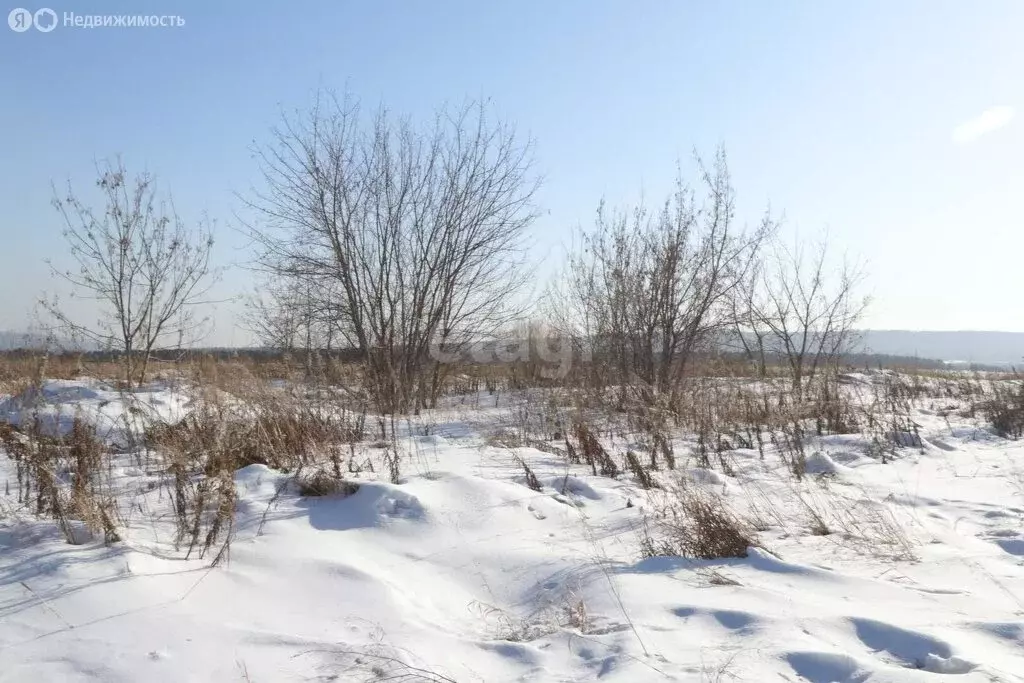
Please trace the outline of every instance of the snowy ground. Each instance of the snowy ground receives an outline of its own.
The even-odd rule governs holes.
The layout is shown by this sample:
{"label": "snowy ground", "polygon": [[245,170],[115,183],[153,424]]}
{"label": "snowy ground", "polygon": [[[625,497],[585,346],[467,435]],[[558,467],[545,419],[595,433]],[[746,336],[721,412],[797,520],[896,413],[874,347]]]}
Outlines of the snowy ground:
{"label": "snowy ground", "polygon": [[[349,497],[302,498],[285,485],[286,476],[256,464],[236,473],[240,503],[229,563],[215,568],[172,552],[160,487],[136,496],[123,544],[68,546],[52,524],[15,513],[10,495],[0,500],[0,649],[0,681],[215,681],[394,680],[515,681],[809,681],[813,683],[904,683],[952,680],[968,682],[1024,681],[1024,446],[996,438],[974,421],[953,417],[949,423],[923,406],[914,414],[925,442],[887,465],[866,457],[857,436],[824,438],[810,469],[828,474],[794,481],[771,455],[762,462],[755,452],[734,452],[735,476],[684,468],[676,473],[720,493],[738,509],[761,520],[760,544],[746,559],[695,562],[674,558],[639,558],[643,514],[656,504],[628,477],[596,477],[552,454],[529,448],[515,449],[546,486],[540,494],[529,489],[509,450],[488,444],[483,428],[495,411],[450,410],[417,419],[432,435],[406,437],[401,485],[368,479]],[[94,382],[51,384],[52,401],[79,405],[84,415],[117,417],[119,399]],[[146,399],[164,411],[187,409],[187,401],[170,391],[153,391]],[[809,531],[813,518],[825,519],[833,533],[819,536]],[[127,467],[118,476],[142,480],[153,475]]]}

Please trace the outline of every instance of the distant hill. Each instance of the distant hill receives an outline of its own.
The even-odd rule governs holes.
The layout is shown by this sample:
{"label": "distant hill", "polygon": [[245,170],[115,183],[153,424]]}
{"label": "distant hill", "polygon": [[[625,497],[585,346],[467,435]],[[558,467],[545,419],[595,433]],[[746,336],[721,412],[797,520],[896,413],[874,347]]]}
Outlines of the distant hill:
{"label": "distant hill", "polygon": [[1003,366],[1024,366],[1024,333],[989,331],[917,331],[895,330],[866,330],[861,332],[863,351],[868,353],[918,357],[942,360],[949,362],[956,361]]}

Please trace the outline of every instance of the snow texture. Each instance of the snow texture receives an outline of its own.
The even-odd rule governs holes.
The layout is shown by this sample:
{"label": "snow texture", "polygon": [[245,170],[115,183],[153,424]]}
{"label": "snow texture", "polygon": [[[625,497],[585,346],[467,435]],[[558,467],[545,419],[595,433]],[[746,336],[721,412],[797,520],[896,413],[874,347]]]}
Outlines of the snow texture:
{"label": "snow texture", "polygon": [[[381,680],[527,681],[805,681],[811,683],[937,683],[949,677],[965,683],[1024,682],[1024,445],[987,437],[975,422],[915,413],[922,442],[886,464],[868,457],[851,436],[819,439],[807,461],[807,476],[796,482],[774,458],[738,450],[732,475],[681,464],[678,472],[658,475],[713,489],[746,514],[763,517],[759,542],[744,559],[697,561],[668,557],[640,558],[638,547],[644,517],[654,503],[629,477],[598,477],[534,447],[515,449],[544,486],[540,493],[526,487],[521,466],[485,438],[486,411],[451,409],[420,416],[404,440],[403,481],[397,485],[363,476],[354,495],[304,498],[290,484],[288,475],[255,464],[236,472],[239,497],[236,532],[228,563],[217,567],[173,553],[163,488],[144,484],[156,476],[125,464],[121,480],[137,487],[124,542],[106,548],[99,539],[69,546],[50,522],[14,515],[0,521],[0,681],[238,681]],[[37,396],[9,398],[0,409],[14,421],[28,403],[40,406],[52,429],[63,430],[79,414],[125,443],[150,412],[170,420],[189,409],[185,395],[158,385],[128,398],[96,381],[50,381]],[[829,533],[809,533],[810,510],[826,521]],[[0,510],[13,509],[12,500],[0,496]]]}

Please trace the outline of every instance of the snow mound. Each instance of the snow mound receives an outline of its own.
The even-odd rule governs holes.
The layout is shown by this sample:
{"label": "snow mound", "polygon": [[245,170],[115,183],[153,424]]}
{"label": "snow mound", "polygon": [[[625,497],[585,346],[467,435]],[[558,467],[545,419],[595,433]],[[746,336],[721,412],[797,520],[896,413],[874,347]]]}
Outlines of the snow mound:
{"label": "snow mound", "polygon": [[846,468],[836,463],[830,455],[823,451],[816,451],[806,458],[805,463],[805,471],[810,474],[836,475]]}
{"label": "snow mound", "polygon": [[722,485],[726,483],[725,478],[713,470],[702,468],[691,468],[685,471],[686,478],[691,482],[696,484],[715,485]]}
{"label": "snow mound", "polygon": [[149,425],[156,423],[173,423],[181,420],[190,411],[191,399],[182,391],[162,383],[157,383],[131,390],[119,390],[110,384],[89,378],[72,380],[46,380],[38,387],[31,387],[0,402],[0,418],[14,425],[28,425],[37,421],[44,434],[63,435],[71,431],[74,420],[79,419],[95,427],[98,436],[113,444],[124,446],[134,443]]}
{"label": "snow mound", "polygon": [[977,664],[955,656],[944,658],[934,654],[928,654],[923,660],[921,668],[926,671],[933,673],[946,674],[965,674],[970,672],[977,668]]}

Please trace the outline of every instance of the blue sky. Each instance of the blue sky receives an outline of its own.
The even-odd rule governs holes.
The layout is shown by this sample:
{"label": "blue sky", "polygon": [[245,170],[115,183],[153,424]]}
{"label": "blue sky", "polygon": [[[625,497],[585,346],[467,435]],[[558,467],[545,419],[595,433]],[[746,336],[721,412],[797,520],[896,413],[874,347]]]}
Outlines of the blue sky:
{"label": "blue sky", "polygon": [[[726,144],[743,219],[755,222],[768,203],[787,216],[786,230],[808,239],[827,230],[834,247],[864,261],[875,300],[865,323],[872,328],[1024,330],[1024,3],[1014,1],[704,2],[667,1],[393,2],[90,2],[50,1],[56,13],[181,15],[183,28],[57,28],[51,33],[0,31],[0,128],[4,135],[0,166],[0,329],[23,329],[39,293],[60,291],[42,259],[62,252],[59,219],[49,204],[51,182],[70,179],[85,190],[92,181],[94,160],[121,153],[130,169],[155,172],[187,220],[206,212],[219,223],[217,258],[225,266],[245,259],[244,240],[231,228],[239,200],[256,176],[251,143],[266,140],[280,110],[305,106],[320,85],[350,92],[372,107],[381,104],[423,120],[440,104],[481,97],[535,140],[537,167],[545,179],[539,201],[544,212],[534,227],[535,254],[554,263],[577,225],[589,221],[601,196],[614,204],[663,195],[672,181],[676,160]],[[234,329],[234,305],[221,304],[212,343],[242,343],[248,335]],[[218,290],[223,298],[247,289],[249,274],[236,268],[226,274]],[[34,0],[19,0],[4,9],[42,7]]]}

